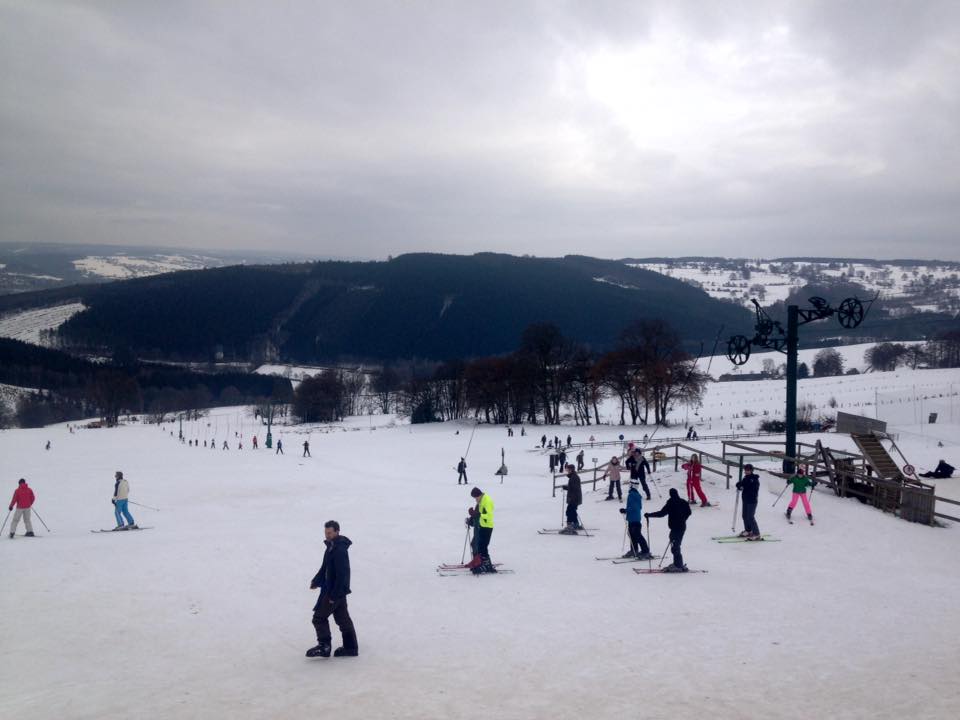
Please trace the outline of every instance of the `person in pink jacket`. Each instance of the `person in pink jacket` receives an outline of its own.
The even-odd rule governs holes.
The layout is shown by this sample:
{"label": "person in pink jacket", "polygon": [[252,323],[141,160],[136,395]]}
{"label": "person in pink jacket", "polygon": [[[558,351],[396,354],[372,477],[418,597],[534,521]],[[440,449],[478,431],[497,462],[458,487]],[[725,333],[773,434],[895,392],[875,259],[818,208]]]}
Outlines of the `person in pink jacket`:
{"label": "person in pink jacket", "polygon": [[613,495],[615,488],[619,500],[622,501],[621,478],[622,469],[619,458],[615,456],[610,459],[604,478],[609,477],[609,485],[608,496],[604,499],[609,500],[614,500]]}
{"label": "person in pink jacket", "polygon": [[711,506],[701,487],[702,466],[697,454],[692,454],[688,463],[683,464],[682,468],[687,471],[687,479],[686,484],[689,504],[696,504],[694,493],[701,499],[701,507],[707,507]]}
{"label": "person in pink jacket", "polygon": [[16,507],[16,512],[14,513],[9,535],[12,540],[14,536],[21,517],[23,518],[26,529],[26,536],[30,537],[34,536],[31,519],[31,508],[35,501],[35,496],[32,490],[28,485],[25,479],[21,478],[18,483],[18,487],[14,492],[8,509],[11,511]]}

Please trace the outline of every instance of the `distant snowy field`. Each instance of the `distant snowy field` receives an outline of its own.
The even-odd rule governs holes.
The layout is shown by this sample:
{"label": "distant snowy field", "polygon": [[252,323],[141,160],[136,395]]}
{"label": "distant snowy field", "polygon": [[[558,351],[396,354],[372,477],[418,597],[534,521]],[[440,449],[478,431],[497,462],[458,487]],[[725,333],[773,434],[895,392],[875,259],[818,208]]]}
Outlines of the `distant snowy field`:
{"label": "distant snowy field", "polygon": [[52,307],[23,311],[0,317],[0,337],[8,337],[35,344],[44,344],[41,339],[41,331],[56,329],[74,315],[84,310],[85,306],[81,303],[70,303]]}
{"label": "distant snowy field", "polygon": [[216,258],[194,255],[157,255],[146,257],[136,257],[119,254],[106,256],[89,256],[73,261],[74,268],[87,275],[110,279],[127,279],[183,270],[202,269],[208,267],[220,267],[225,262]]}
{"label": "distant snowy field", "polygon": [[[287,454],[250,450],[250,434],[263,432],[243,408],[225,408],[183,428],[187,438],[230,443],[230,451],[188,447],[175,440],[176,425],[69,431],[64,427],[0,432],[0,448],[8,494],[23,475],[37,492],[37,509],[53,532],[34,539],[0,537],[0,617],[4,617],[0,717],[22,720],[57,718],[479,718],[956,718],[959,714],[960,540],[957,527],[921,528],[818,488],[812,500],[817,526],[784,523],[784,501],[770,508],[783,483],[765,475],[758,522],[783,542],[719,545],[709,538],[730,533],[735,495],[709,474],[705,490],[718,508],[694,509],[684,544],[685,559],[703,575],[637,576],[631,567],[593,559],[622,553],[623,525],[617,504],[586,488],[581,514],[593,537],[539,536],[536,529],[560,525],[560,497],[551,499],[546,457],[532,446],[541,433],[605,440],[654,433],[653,443],[679,430],[612,426],[528,428],[529,436],[508,438],[503,429],[467,423],[410,426],[391,416],[356,417],[334,425],[275,427]],[[307,588],[322,556],[322,522],[334,517],[353,541],[351,606],[362,654],[356,659],[306,660],[302,653],[315,642],[309,619],[316,594]],[[911,402],[960,384],[958,371],[906,371],[801,382],[801,397],[855,408],[882,396]],[[437,577],[434,566],[461,558],[470,486],[490,491],[497,508],[491,555],[517,573],[490,577]],[[702,433],[759,420],[734,416],[747,407],[773,415],[782,411],[782,381],[714,384],[695,420]],[[960,407],[952,420],[927,426],[904,414],[897,427],[906,456],[924,470],[943,456],[959,467]],[[119,468],[130,479],[132,500],[160,509],[131,508],[139,523],[155,528],[140,533],[95,535],[88,530],[112,527],[112,473]],[[669,486],[682,488],[682,477],[663,465],[646,509],[659,508]],[[457,486],[454,465],[469,447],[469,487]],[[651,546],[661,554],[667,541],[665,520],[653,520]],[[504,448],[509,474],[502,485],[494,475]],[[957,497],[957,479],[938,482],[938,493]],[[850,447],[849,439],[831,434],[818,436],[835,447]],[[310,439],[313,458],[300,458],[302,440]],[[611,450],[594,448],[586,456],[605,458]],[[718,453],[720,444],[700,443],[701,449]]]}

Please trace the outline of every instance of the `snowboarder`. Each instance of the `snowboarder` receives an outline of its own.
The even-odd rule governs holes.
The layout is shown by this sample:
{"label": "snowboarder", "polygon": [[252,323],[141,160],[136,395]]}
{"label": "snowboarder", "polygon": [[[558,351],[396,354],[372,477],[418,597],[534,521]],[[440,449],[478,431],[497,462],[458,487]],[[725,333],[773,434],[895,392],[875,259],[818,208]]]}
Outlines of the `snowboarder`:
{"label": "snowboarder", "polygon": [[684,564],[681,549],[682,542],[685,532],[687,519],[691,514],[689,503],[683,502],[675,488],[670,488],[669,493],[669,498],[661,510],[654,513],[645,513],[644,518],[668,516],[669,537],[673,558],[673,564],[665,568],[663,572],[687,572],[688,567]]}
{"label": "snowboarder", "polygon": [[955,468],[947,463],[942,459],[941,459],[934,471],[921,474],[920,477],[942,479],[947,478],[951,478],[955,469]]}
{"label": "snowboarder", "polygon": [[610,461],[603,477],[609,477],[609,482],[608,495],[604,500],[613,500],[614,489],[616,489],[618,499],[622,501],[621,478],[621,469],[619,457],[613,456]]}
{"label": "snowboarder", "polygon": [[9,506],[7,511],[12,511],[16,507],[9,533],[10,539],[14,538],[16,530],[21,518],[23,518],[25,524],[27,537],[34,537],[31,519],[31,509],[36,497],[24,478],[18,480],[18,486],[14,492]]}
{"label": "snowboarder", "polygon": [[303,453],[302,457],[311,457],[310,450],[309,442],[310,441],[306,440],[303,443]]}
{"label": "snowboarder", "polygon": [[[129,486],[128,482],[123,476],[121,471],[115,472],[115,487],[112,502],[115,508],[115,516],[117,524],[113,531],[120,531],[132,529],[139,529],[128,509]],[[124,526],[124,518],[126,519],[128,525]]]}
{"label": "snowboarder", "polygon": [[642,523],[643,519],[642,506],[643,501],[638,489],[638,482],[630,479],[626,507],[620,509],[628,524],[628,532],[631,542],[631,550],[623,555],[623,558],[652,559],[648,544],[642,534]]}
{"label": "snowboarder", "polygon": [[326,548],[320,569],[311,581],[310,589],[320,588],[321,594],[314,607],[313,622],[317,638],[317,645],[306,652],[307,657],[329,657],[331,653],[331,633],[328,619],[332,615],[342,635],[343,645],[333,653],[335,657],[358,656],[358,645],[354,626],[347,607],[347,595],[351,593],[350,586],[350,567],[348,550],[352,543],[346,536],[341,536],[339,523],[330,519],[324,526]]}
{"label": "snowboarder", "polygon": [[813,518],[810,504],[806,494],[807,487],[814,488],[816,484],[814,480],[807,476],[805,472],[798,467],[796,471],[785,483],[793,485],[791,500],[786,511],[786,518],[792,522],[791,517],[793,510],[799,501],[802,501],[809,522],[813,525]]}
{"label": "snowboarder", "polygon": [[744,529],[739,535],[749,540],[763,540],[755,516],[758,503],[758,495],[760,487],[760,478],[754,471],[752,464],[745,464],[746,475],[736,484],[736,490],[741,491],[742,515]]}
{"label": "snowboarder", "polygon": [[476,553],[469,566],[473,574],[492,573],[497,572],[489,557],[489,547],[494,525],[494,504],[489,495],[485,493],[475,486],[471,491],[471,496],[477,501],[476,518],[476,530],[477,542]]}
{"label": "snowboarder", "polygon": [[687,475],[686,484],[689,504],[696,504],[694,493],[701,499],[701,507],[707,507],[711,506],[701,487],[702,466],[698,455],[694,453],[690,456],[690,460],[682,465],[682,469],[687,470]]}
{"label": "snowboarder", "polygon": [[631,480],[637,480],[642,487],[647,500],[650,500],[652,496],[646,481],[646,474],[651,471],[650,466],[643,454],[642,450],[638,448],[634,448],[624,464],[629,468]]}
{"label": "snowboarder", "polygon": [[277,447],[275,454],[284,454],[283,451],[283,447],[282,440],[278,439],[276,449]]}
{"label": "snowboarder", "polygon": [[465,486],[467,483],[467,465],[464,458],[462,456],[457,466],[458,476],[458,486],[462,482]]}
{"label": "snowboarder", "polygon": [[563,485],[563,489],[567,492],[566,499],[567,504],[566,511],[566,526],[558,532],[562,534],[571,534],[576,535],[578,530],[582,528],[578,516],[578,512],[577,508],[582,504],[582,496],[581,481],[578,475],[575,471],[573,465],[566,465],[565,469],[568,479],[567,485]]}
{"label": "snowboarder", "polygon": [[583,471],[584,467],[584,450],[580,449],[582,450],[577,454],[576,458],[577,464],[577,472]]}

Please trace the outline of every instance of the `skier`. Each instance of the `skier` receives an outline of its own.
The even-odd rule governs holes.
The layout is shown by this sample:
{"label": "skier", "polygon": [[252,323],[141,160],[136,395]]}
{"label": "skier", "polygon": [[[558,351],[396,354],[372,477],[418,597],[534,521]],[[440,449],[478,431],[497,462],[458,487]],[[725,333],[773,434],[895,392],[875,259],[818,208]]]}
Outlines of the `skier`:
{"label": "skier", "polygon": [[507,429],[507,436],[509,437],[513,437],[513,433],[514,435],[512,428],[508,426]]}
{"label": "skier", "polygon": [[471,558],[476,557],[478,553],[479,534],[478,530],[479,526],[479,502],[480,498],[475,498],[475,505],[468,508],[468,515],[465,519],[466,526],[471,529],[472,534],[470,542],[471,552]]}
{"label": "skier", "polygon": [[736,489],[742,492],[741,498],[742,504],[742,514],[744,529],[739,535],[751,541],[758,540],[763,540],[755,516],[758,503],[758,495],[760,487],[760,478],[754,471],[752,464],[747,464],[743,466],[747,472],[742,479],[736,485]]}
{"label": "skier", "polygon": [[571,447],[572,445],[572,439],[571,435],[568,434],[567,438],[566,439],[566,447]]}
{"label": "skier", "polygon": [[275,454],[284,454],[283,451],[283,447],[282,440],[278,439]]}
{"label": "skier", "polygon": [[302,457],[311,457],[309,445],[309,441],[305,440],[303,443],[303,453]]}
{"label": "skier", "polygon": [[215,445],[215,440],[211,440],[210,447],[211,450],[214,450],[216,446]]}
{"label": "skier", "polygon": [[663,572],[687,572],[688,568],[683,562],[681,547],[686,528],[686,520],[692,514],[688,504],[681,500],[678,491],[672,487],[669,491],[669,498],[661,510],[654,513],[645,513],[644,518],[668,516],[668,523],[670,544],[673,556],[673,564],[665,568]]}
{"label": "skier", "polygon": [[582,504],[582,496],[581,481],[574,469],[573,465],[566,465],[565,469],[568,479],[567,485],[563,485],[563,489],[567,491],[566,526],[558,532],[562,534],[571,534],[576,535],[582,527],[579,521],[577,508]]}
{"label": "skier", "polygon": [[551,475],[555,472],[557,464],[557,460],[558,456],[554,453],[549,454],[549,464]]}
{"label": "skier", "polygon": [[[115,474],[115,487],[112,502],[115,507],[115,516],[117,524],[113,531],[120,531],[132,529],[139,529],[128,509],[129,485],[122,472],[118,470]],[[124,518],[126,518],[127,526],[124,526]]]}
{"label": "skier", "polygon": [[258,449],[258,439],[256,435],[254,435],[252,439],[252,443],[253,449]]}
{"label": "skier", "polygon": [[629,468],[631,480],[637,480],[642,487],[647,500],[650,500],[652,496],[646,481],[646,473],[651,472],[649,464],[640,449],[635,447],[624,464]]}
{"label": "skier", "polygon": [[522,424],[521,429],[521,437],[525,437],[527,433],[526,432],[525,428]]}
{"label": "skier", "polygon": [[458,485],[462,482],[465,486],[467,483],[467,472],[466,474],[467,465],[463,456],[461,458],[457,466],[458,476]]}
{"label": "skier", "polygon": [[322,590],[314,607],[313,622],[317,638],[317,645],[306,652],[307,657],[329,657],[331,653],[331,633],[328,619],[332,615],[342,635],[344,645],[333,652],[335,657],[358,656],[358,645],[354,626],[347,607],[347,595],[351,593],[350,586],[350,567],[348,550],[352,543],[346,536],[341,536],[339,523],[330,519],[324,526],[326,548],[320,569],[311,581],[310,588]]}
{"label": "skier", "polygon": [[690,426],[687,433],[686,438],[688,440],[692,439],[693,432],[693,428],[694,427]]}
{"label": "skier", "polygon": [[814,488],[816,484],[815,480],[808,477],[804,470],[803,472],[798,465],[796,472],[785,483],[793,485],[792,496],[791,500],[786,512],[787,519],[792,523],[791,514],[798,502],[802,500],[803,505],[810,523],[813,524],[813,518],[810,504],[806,494],[807,487]]}
{"label": "skier", "polygon": [[45,450],[49,451],[51,448],[51,442],[48,440],[46,443]]}
{"label": "skier", "polygon": [[494,504],[489,495],[485,493],[475,486],[471,491],[471,496],[477,501],[476,518],[476,534],[478,538],[475,556],[469,564],[472,573],[477,575],[485,573],[493,573],[497,572],[489,557],[489,547],[494,525]]}
{"label": "skier", "polygon": [[955,468],[947,463],[942,459],[940,459],[938,464],[934,471],[929,471],[922,474],[919,477],[940,479],[951,478],[955,469]]}
{"label": "skier", "polygon": [[228,444],[227,440],[224,440],[222,448],[222,450],[229,450]]}
{"label": "skier", "polygon": [[642,560],[653,559],[649,547],[642,533],[642,522],[643,518],[642,507],[643,502],[638,489],[638,482],[630,479],[626,507],[620,509],[628,524],[628,531],[631,542],[631,550],[623,555],[623,558],[634,558]]}
{"label": "skier", "polygon": [[544,434],[541,439],[541,449],[545,448],[547,440],[547,438],[545,434]]}
{"label": "skier", "polygon": [[13,511],[15,506],[17,511],[14,513],[9,535],[10,539],[14,538],[16,530],[21,518],[23,518],[25,524],[27,537],[34,537],[31,519],[31,508],[35,501],[35,496],[32,490],[28,485],[25,479],[21,478],[18,482],[18,486],[14,492],[9,506],[7,511]]}
{"label": "skier", "polygon": [[609,477],[609,482],[608,495],[604,500],[613,500],[614,489],[616,489],[618,499],[622,501],[621,480],[621,469],[619,457],[613,456],[610,461],[603,477]]}
{"label": "skier", "polygon": [[[566,455],[565,451],[561,450],[558,453],[557,461],[559,468],[566,468]],[[556,446],[559,448],[559,444]]]}
{"label": "skier", "polygon": [[711,506],[701,487],[702,466],[699,459],[698,455],[694,453],[690,456],[690,460],[682,465],[682,469],[687,470],[687,477],[686,484],[689,504],[696,504],[694,493],[701,499],[701,507],[707,507]]}
{"label": "skier", "polygon": [[580,449],[582,450],[577,454],[576,459],[577,463],[577,467],[578,473],[584,469],[584,450]]}

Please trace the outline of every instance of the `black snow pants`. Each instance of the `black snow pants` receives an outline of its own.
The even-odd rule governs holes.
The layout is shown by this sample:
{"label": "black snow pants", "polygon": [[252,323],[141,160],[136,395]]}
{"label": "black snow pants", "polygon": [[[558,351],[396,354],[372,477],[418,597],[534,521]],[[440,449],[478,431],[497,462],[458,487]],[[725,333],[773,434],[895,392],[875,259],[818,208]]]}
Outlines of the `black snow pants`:
{"label": "black snow pants", "polygon": [[354,626],[348,610],[346,598],[334,601],[327,597],[322,597],[317,603],[314,609],[313,622],[316,633],[318,644],[331,644],[331,632],[329,622],[330,615],[332,615],[343,637],[343,647],[347,649],[358,649],[357,639]]}
{"label": "black snow pants", "polygon": [[630,522],[628,525],[628,531],[631,542],[631,547],[634,554],[644,554],[649,553],[649,547],[645,539],[642,534],[642,522]]}

